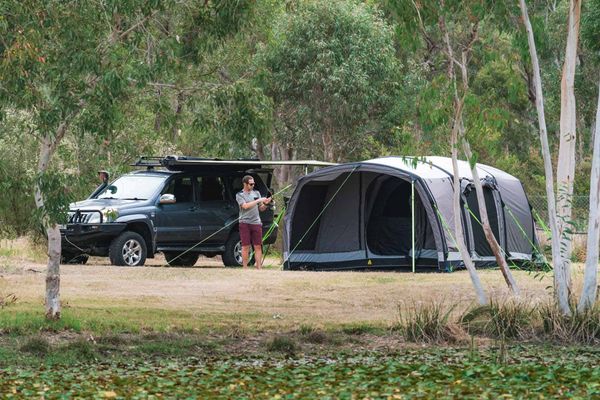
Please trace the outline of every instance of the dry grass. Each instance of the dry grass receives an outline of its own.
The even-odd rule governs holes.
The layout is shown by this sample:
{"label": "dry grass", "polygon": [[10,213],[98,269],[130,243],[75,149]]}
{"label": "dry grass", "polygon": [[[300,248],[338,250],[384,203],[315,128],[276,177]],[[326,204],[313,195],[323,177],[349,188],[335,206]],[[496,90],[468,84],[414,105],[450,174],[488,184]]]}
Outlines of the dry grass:
{"label": "dry grass", "polygon": [[[194,268],[165,267],[164,258],[148,260],[149,265],[137,268],[112,267],[106,258],[92,258],[87,265],[61,265],[61,297],[65,313],[71,314],[74,319],[100,321],[120,318],[140,326],[157,326],[162,330],[168,330],[172,327],[188,330],[203,329],[229,329],[236,325],[238,333],[247,330],[295,329],[303,324],[309,324],[316,329],[353,324],[368,324],[389,327],[398,321],[398,303],[413,304],[416,308],[421,304],[441,303],[453,305],[453,318],[460,315],[476,302],[468,275],[465,271],[449,273],[368,272],[296,272],[279,270],[277,258],[270,258],[267,263],[275,266],[264,270],[223,268],[219,257],[201,258]],[[0,313],[42,312],[45,280],[45,264],[37,258],[39,251],[22,242],[12,243],[10,248],[3,241],[0,250],[0,297],[12,294],[18,299],[17,303],[3,309]],[[546,303],[551,297],[552,276],[548,274],[542,276],[524,271],[514,271],[514,275],[522,290],[523,298],[533,303]],[[481,270],[479,275],[491,298],[502,299],[510,295],[498,270]],[[582,273],[580,265],[574,276],[575,288],[581,285]]]}
{"label": "dry grass", "polygon": [[[106,265],[104,259],[93,259],[89,265],[65,265],[61,267],[61,298],[67,310],[74,311],[85,309],[99,313],[104,310],[161,310],[162,317],[172,315],[173,322],[190,317],[201,320],[230,321],[251,319],[257,325],[291,328],[307,322],[316,327],[362,322],[390,325],[396,321],[398,304],[406,300],[417,306],[421,303],[448,302],[456,306],[456,312],[461,312],[475,300],[467,272],[460,271],[450,274],[434,273],[328,272],[295,272],[275,270],[249,270],[222,268],[215,259],[199,261],[206,266],[191,268],[170,268],[155,266],[136,268],[123,268]],[[36,308],[42,308],[45,280],[45,264],[15,260],[8,263],[8,268],[0,266],[0,295],[11,293],[18,297],[21,308],[28,304]],[[546,301],[551,293],[545,288],[551,284],[551,279],[536,280],[526,272],[516,271],[515,275],[522,288],[525,297]],[[499,271],[480,271],[481,278],[490,293],[497,298],[508,295]]]}

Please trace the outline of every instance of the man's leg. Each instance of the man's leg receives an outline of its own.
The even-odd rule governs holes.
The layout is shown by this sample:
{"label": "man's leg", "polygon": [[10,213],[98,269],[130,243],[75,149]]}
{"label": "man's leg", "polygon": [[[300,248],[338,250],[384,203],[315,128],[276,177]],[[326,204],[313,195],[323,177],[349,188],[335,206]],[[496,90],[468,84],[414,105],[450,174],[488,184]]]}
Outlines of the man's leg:
{"label": "man's leg", "polygon": [[239,232],[241,241],[242,249],[241,254],[242,252],[242,264],[243,268],[247,268],[249,261],[249,255],[251,244],[251,234],[250,225],[243,223],[239,223]]}
{"label": "man's leg", "polygon": [[247,268],[249,259],[249,255],[250,245],[246,246],[242,246],[242,260],[243,268]]}
{"label": "man's leg", "polygon": [[257,269],[261,269],[262,267],[262,246],[260,245],[254,245],[255,261]]}

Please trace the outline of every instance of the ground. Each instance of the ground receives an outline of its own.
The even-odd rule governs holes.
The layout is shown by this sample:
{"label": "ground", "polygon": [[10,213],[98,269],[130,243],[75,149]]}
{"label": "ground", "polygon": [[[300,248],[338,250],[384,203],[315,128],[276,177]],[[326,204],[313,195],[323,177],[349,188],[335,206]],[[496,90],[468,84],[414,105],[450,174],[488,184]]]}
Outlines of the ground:
{"label": "ground", "polygon": [[[62,319],[51,323],[43,318],[45,267],[43,252],[28,243],[3,241],[0,245],[0,393],[9,398],[76,396],[102,398],[210,397],[225,398],[467,398],[530,397],[534,396],[588,398],[600,395],[600,355],[599,348],[531,340],[521,344],[521,340],[453,333],[449,340],[425,344],[407,339],[398,327],[401,314],[435,303],[455,321],[476,302],[468,273],[352,272],[301,272],[281,271],[278,257],[270,257],[264,270],[223,267],[219,258],[201,258],[194,268],[171,268],[159,257],[138,268],[112,267],[105,258],[91,258],[87,265],[61,265]],[[522,291],[521,300],[529,304],[545,304],[551,301],[551,274],[514,270],[514,275]],[[499,302],[511,298],[499,270],[490,269],[478,271],[488,294]],[[581,266],[576,267],[575,286],[581,285]]]}
{"label": "ground", "polygon": [[[61,298],[67,312],[79,309],[93,310],[98,313],[122,308],[154,310],[161,316],[168,311],[186,316],[190,321],[175,320],[170,322],[185,327],[201,328],[201,324],[211,318],[215,321],[235,321],[242,317],[245,322],[271,328],[290,329],[306,323],[324,327],[329,325],[359,323],[388,325],[397,321],[399,305],[435,301],[454,305],[458,313],[476,300],[468,275],[464,270],[450,273],[372,272],[307,272],[281,271],[276,265],[277,259],[269,259],[269,267],[262,270],[224,268],[218,258],[201,258],[195,268],[172,268],[165,265],[161,256],[143,267],[129,268],[109,266],[107,258],[94,258],[86,265],[61,265]],[[0,294],[14,293],[20,306],[30,305],[41,308],[43,302],[45,279],[45,265],[40,263],[14,262],[0,270]],[[551,275],[514,270],[515,277],[522,289],[522,297],[537,301],[548,301],[550,294],[547,288],[551,283]],[[497,299],[510,296],[499,270],[482,270],[479,275],[489,294]]]}

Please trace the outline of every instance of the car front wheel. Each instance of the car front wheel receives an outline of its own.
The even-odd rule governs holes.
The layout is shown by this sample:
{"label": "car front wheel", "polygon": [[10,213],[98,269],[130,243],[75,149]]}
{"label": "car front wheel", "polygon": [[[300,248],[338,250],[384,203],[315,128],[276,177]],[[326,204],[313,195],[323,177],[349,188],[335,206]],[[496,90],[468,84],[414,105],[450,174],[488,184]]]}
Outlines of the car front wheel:
{"label": "car front wheel", "polygon": [[118,266],[141,266],[145,263],[147,252],[146,244],[142,236],[135,232],[129,231],[125,231],[112,241],[109,250],[109,257],[112,264]]}

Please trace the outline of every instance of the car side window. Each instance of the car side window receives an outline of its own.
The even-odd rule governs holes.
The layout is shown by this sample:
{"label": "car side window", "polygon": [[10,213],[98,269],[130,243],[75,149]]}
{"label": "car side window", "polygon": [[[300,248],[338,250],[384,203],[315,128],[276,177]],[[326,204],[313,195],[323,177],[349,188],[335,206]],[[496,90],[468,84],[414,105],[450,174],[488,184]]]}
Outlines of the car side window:
{"label": "car side window", "polygon": [[191,177],[178,177],[174,179],[163,189],[162,194],[166,194],[166,193],[174,195],[177,203],[184,203],[193,201],[193,186]]}
{"label": "car side window", "polygon": [[223,182],[220,177],[206,176],[202,177],[198,177],[197,184],[198,192],[196,197],[202,201],[220,201],[224,200],[225,196],[225,192]]}

